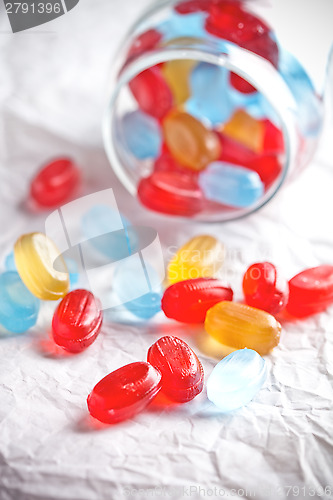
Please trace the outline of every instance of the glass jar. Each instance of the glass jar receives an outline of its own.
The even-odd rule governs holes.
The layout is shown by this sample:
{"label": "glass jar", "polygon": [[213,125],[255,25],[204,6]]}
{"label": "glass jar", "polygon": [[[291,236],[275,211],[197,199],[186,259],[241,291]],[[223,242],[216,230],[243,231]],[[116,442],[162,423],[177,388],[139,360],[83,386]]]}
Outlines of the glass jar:
{"label": "glass jar", "polygon": [[283,183],[297,174],[311,159],[318,143],[323,120],[323,103],[309,76],[297,59],[280,44],[279,35],[267,23],[269,8],[259,2],[235,0],[194,0],[176,1],[166,0],[155,4],[145,12],[131,29],[122,44],[115,63],[111,92],[103,124],[104,144],[112,167],[120,180],[131,194],[138,197],[143,205],[164,215],[180,216],[202,221],[228,221],[244,216],[255,211],[267,203],[278,191]]}

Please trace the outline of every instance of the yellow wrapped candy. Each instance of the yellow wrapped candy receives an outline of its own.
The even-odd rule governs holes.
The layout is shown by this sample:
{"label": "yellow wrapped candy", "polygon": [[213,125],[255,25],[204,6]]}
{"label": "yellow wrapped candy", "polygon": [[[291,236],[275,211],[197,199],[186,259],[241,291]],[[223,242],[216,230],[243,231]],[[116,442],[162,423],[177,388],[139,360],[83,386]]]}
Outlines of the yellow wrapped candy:
{"label": "yellow wrapped candy", "polygon": [[168,265],[168,279],[170,284],[189,279],[201,277],[214,277],[221,267],[224,261],[225,252],[224,245],[212,236],[206,235],[200,235],[189,240],[184,246],[179,249]]}
{"label": "yellow wrapped candy", "polygon": [[255,350],[261,355],[267,354],[279,343],[281,330],[281,325],[272,315],[266,312],[243,304],[228,301],[224,301],[217,304],[207,311],[205,323],[205,329],[213,338],[221,343],[227,352],[245,348],[249,348]]}
{"label": "yellow wrapped candy", "polygon": [[[45,234],[36,232],[23,235],[17,240],[14,249],[14,253],[17,270],[23,282],[33,295],[43,300],[57,300],[65,296],[69,290],[69,274],[65,262],[55,244]],[[57,259],[57,269],[54,268],[54,264]]]}

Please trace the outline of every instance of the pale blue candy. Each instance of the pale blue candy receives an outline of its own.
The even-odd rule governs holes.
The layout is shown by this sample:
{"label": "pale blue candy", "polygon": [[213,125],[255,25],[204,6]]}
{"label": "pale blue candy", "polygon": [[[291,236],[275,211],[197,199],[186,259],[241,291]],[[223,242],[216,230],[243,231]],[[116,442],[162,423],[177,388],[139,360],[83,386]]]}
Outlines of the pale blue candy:
{"label": "pale blue candy", "polygon": [[229,119],[235,110],[235,105],[231,98],[230,88],[228,83],[229,77],[229,72],[226,68],[207,63],[202,62],[195,67],[192,72],[190,78],[191,96],[185,105],[186,111],[200,120],[207,120],[213,125],[221,124]]}
{"label": "pale blue candy", "polygon": [[123,305],[132,313],[139,318],[147,320],[151,318],[161,310],[162,287],[161,281],[157,273],[151,265],[142,262],[138,254],[129,259],[126,259],[118,265],[114,273],[113,280],[113,289]]}
{"label": "pale blue candy", "polygon": [[265,381],[267,376],[266,362],[256,351],[249,349],[244,349],[235,351],[223,359],[216,365],[207,381],[207,393],[208,399],[224,412],[232,411],[245,405],[250,402],[261,388]]}
{"label": "pale blue candy", "polygon": [[117,211],[111,207],[106,205],[97,205],[93,207],[83,216],[81,225],[83,234],[95,249],[112,261],[122,260],[138,250],[139,242],[137,233],[131,225],[130,221]]}
{"label": "pale blue candy", "polygon": [[199,178],[199,184],[206,198],[216,202],[234,207],[247,207],[252,205],[260,199],[264,193],[264,185],[257,173],[244,167],[237,166],[222,162],[213,162],[202,172]]}
{"label": "pale blue candy", "polygon": [[132,112],[125,114],[122,120],[122,128],[124,141],[130,151],[136,158],[140,160],[157,158],[161,152],[162,140],[161,129],[158,121],[152,117],[139,110],[137,110]]}
{"label": "pale blue candy", "polygon": [[169,41],[177,38],[184,37],[198,38],[207,39],[207,33],[205,29],[205,23],[207,14],[201,12],[184,15],[179,14],[176,12],[172,12],[168,19],[159,24],[156,29],[162,34],[164,41]]}
{"label": "pale blue candy", "polygon": [[14,253],[13,251],[6,256],[5,261],[5,269],[8,271],[15,271],[17,270],[15,262]]}
{"label": "pale blue candy", "polygon": [[40,306],[40,300],[30,293],[23,283],[18,273],[13,271],[9,271],[0,275],[0,324],[8,330],[8,331],[16,333],[23,333],[35,324],[37,320]]}

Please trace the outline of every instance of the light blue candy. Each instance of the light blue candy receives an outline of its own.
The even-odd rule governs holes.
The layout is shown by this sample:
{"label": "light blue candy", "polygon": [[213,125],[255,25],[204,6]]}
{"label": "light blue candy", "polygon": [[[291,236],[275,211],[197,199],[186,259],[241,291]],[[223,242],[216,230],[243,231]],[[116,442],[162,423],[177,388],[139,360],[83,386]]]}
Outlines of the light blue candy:
{"label": "light blue candy", "polygon": [[244,167],[237,166],[222,162],[213,162],[203,171],[199,178],[199,184],[206,198],[216,202],[234,207],[247,207],[252,205],[260,199],[264,193],[264,185],[257,173]]}
{"label": "light blue candy", "polygon": [[208,120],[213,126],[227,121],[231,116],[235,109],[235,105],[231,98],[230,88],[228,82],[229,76],[229,72],[226,68],[207,63],[199,63],[193,70],[190,77],[191,96],[185,105],[186,111],[200,120]]}
{"label": "light blue candy", "polygon": [[129,259],[126,259],[117,266],[113,278],[113,289],[124,306],[132,313],[139,318],[147,320],[151,318],[161,310],[162,286],[157,273],[150,265],[142,262],[138,254]]}
{"label": "light blue candy", "polygon": [[136,158],[141,160],[148,159],[153,159],[158,157],[161,151],[162,141],[161,129],[158,121],[152,117],[139,110],[137,110],[132,112],[125,114],[122,121],[122,129],[125,143],[131,152]]}
{"label": "light blue candy", "polygon": [[23,333],[35,324],[37,320],[40,306],[40,301],[26,288],[17,272],[11,271],[0,274],[0,324],[8,330],[8,331],[16,333]]}
{"label": "light blue candy", "polygon": [[5,269],[8,271],[15,271],[17,270],[15,262],[14,253],[13,251],[9,253],[5,259]]}
{"label": "light blue candy", "polygon": [[156,29],[162,34],[164,41],[169,41],[176,38],[185,37],[198,38],[207,39],[207,33],[205,29],[205,22],[207,14],[201,12],[184,15],[179,14],[176,12],[172,12],[168,19],[159,24]]}
{"label": "light blue candy", "polygon": [[207,381],[207,393],[208,399],[224,412],[232,411],[245,405],[250,402],[261,388],[265,381],[267,376],[266,362],[256,351],[249,349],[244,349],[235,351],[223,359],[216,365]]}

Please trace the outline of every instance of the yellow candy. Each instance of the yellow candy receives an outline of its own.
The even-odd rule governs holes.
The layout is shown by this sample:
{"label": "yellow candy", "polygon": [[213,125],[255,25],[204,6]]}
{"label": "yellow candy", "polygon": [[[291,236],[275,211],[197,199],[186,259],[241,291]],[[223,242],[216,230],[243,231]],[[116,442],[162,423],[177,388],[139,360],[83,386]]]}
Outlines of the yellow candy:
{"label": "yellow candy", "polygon": [[224,134],[239,142],[256,153],[260,153],[263,149],[265,127],[263,122],[256,119],[251,116],[242,109],[236,111],[228,122],[221,129]]}
{"label": "yellow candy", "polygon": [[261,355],[267,354],[279,343],[281,330],[281,325],[273,316],[266,312],[243,304],[227,301],[223,301],[212,307],[207,313],[205,323],[205,329],[211,336],[222,344],[225,350],[234,350],[248,348],[255,350]]}
{"label": "yellow candy", "polygon": [[202,170],[210,163],[218,159],[221,152],[221,147],[220,142],[216,134],[212,131],[205,127],[202,123],[192,116],[184,112],[178,111],[172,111],[165,119],[163,123],[163,129],[165,141],[171,153],[175,159],[183,165],[194,170]]}
{"label": "yellow candy", "polygon": [[[32,233],[21,236],[17,241],[14,248],[15,261],[18,272],[22,280],[31,293],[43,300],[57,300],[65,296],[69,290],[69,274],[65,263],[54,243],[45,234],[39,233]],[[57,259],[57,271],[54,267],[54,263]]]}
{"label": "yellow candy", "polygon": [[219,270],[223,264],[225,252],[224,245],[215,238],[208,235],[203,235],[192,238],[184,246],[180,248],[168,265],[168,279],[170,284],[193,278],[204,277],[213,277]]}
{"label": "yellow candy", "polygon": [[189,81],[191,72],[193,68],[196,64],[196,61],[190,60],[176,60],[172,61],[169,61],[164,64],[162,70],[163,75],[171,90],[174,97],[175,104],[180,105],[184,103],[190,96],[191,91]]}

